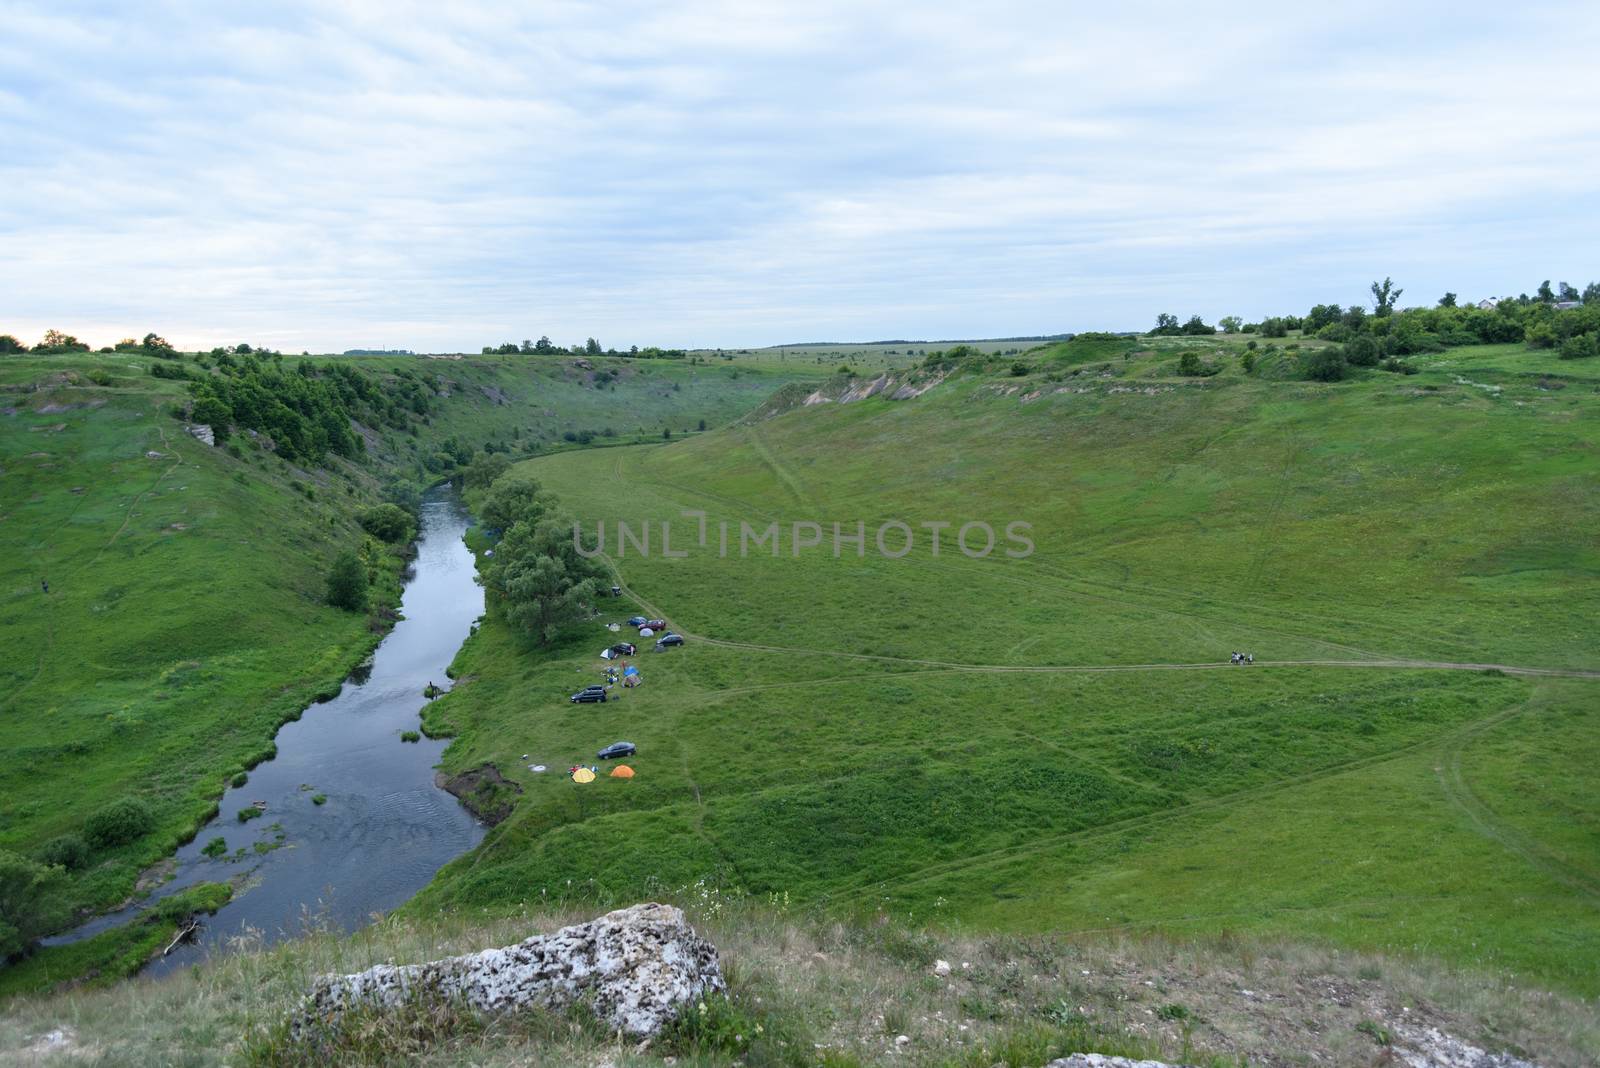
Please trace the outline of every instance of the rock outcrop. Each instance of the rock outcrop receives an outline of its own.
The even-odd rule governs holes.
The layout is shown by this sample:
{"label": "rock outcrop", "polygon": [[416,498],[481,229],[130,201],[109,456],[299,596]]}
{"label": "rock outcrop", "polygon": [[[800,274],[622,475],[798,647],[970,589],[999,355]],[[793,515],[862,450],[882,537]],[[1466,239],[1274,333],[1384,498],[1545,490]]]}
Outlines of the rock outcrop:
{"label": "rock outcrop", "polygon": [[1114,1056],[1091,1053],[1078,1053],[1051,1061],[1043,1068],[1183,1068],[1183,1066],[1170,1065],[1166,1062],[1133,1059],[1120,1056]]}
{"label": "rock outcrop", "polygon": [[394,1008],[414,997],[444,997],[491,1014],[538,1006],[560,1012],[584,1002],[610,1030],[636,1038],[654,1035],[675,1015],[678,1006],[725,988],[715,947],[698,936],[675,906],[644,903],[510,946],[418,965],[382,965],[354,975],[326,976],[316,981],[293,1028],[298,1032],[319,1026],[336,1026],[347,1011],[360,1007]]}

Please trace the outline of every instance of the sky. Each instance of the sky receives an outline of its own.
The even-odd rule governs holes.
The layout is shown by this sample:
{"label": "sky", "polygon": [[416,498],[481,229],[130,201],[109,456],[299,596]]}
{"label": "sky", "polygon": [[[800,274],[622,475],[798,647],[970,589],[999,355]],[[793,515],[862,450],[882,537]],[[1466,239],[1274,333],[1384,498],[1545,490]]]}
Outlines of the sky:
{"label": "sky", "polygon": [[1147,327],[1159,313],[1254,317],[1366,301],[1369,281],[1393,275],[1406,305],[1532,291],[1541,280],[1600,281],[1600,4],[1576,3],[1341,3],[803,2],[522,3],[325,0],[313,2],[0,3],[0,329],[31,341],[53,326],[99,345],[155,330],[185,348],[247,341],[290,351],[380,347],[452,352],[547,335],[559,343],[734,347],[823,340],[956,339]]}

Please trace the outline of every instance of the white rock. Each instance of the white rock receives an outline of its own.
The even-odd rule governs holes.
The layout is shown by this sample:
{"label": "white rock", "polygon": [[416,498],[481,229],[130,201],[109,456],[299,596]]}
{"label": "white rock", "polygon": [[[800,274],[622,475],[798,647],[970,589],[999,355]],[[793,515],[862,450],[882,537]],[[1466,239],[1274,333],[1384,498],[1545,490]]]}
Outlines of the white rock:
{"label": "white rock", "polygon": [[950,975],[952,969],[948,961],[941,959],[937,959],[934,964],[933,969],[933,975],[940,977],[945,977]]}
{"label": "white rock", "polygon": [[1171,1065],[1166,1062],[1135,1059],[1091,1053],[1077,1053],[1050,1062],[1043,1068],[1182,1068],[1182,1066]]}
{"label": "white rock", "polygon": [[1493,1054],[1431,1027],[1423,1028],[1397,1023],[1394,1028],[1398,1041],[1392,1048],[1401,1063],[1411,1068],[1538,1068],[1533,1064],[1507,1053]]}
{"label": "white rock", "polygon": [[898,1048],[903,1048],[909,1045],[911,1040],[909,1036],[904,1034],[899,1034],[894,1040],[895,1046]]}
{"label": "white rock", "polygon": [[296,1033],[311,1027],[335,1025],[347,1009],[360,1005],[394,1007],[418,993],[457,999],[482,1012],[506,1012],[537,1005],[560,1012],[582,1000],[610,1030],[633,1036],[655,1035],[676,1013],[678,1006],[725,988],[715,947],[695,934],[677,907],[651,903],[637,905],[546,935],[537,935],[515,945],[419,965],[381,965],[353,975],[327,975],[315,982],[293,1026]]}

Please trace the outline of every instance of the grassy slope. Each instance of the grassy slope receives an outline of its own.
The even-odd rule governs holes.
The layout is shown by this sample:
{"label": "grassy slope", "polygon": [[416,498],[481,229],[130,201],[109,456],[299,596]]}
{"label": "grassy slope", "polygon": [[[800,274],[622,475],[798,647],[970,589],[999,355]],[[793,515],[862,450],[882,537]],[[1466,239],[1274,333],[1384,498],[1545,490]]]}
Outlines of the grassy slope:
{"label": "grassy slope", "polygon": [[[619,560],[639,596],[701,642],[642,661],[648,685],[617,704],[571,707],[562,694],[593,677],[605,632],[584,633],[550,655],[529,654],[493,621],[463,651],[456,667],[476,680],[429,709],[435,726],[461,731],[450,765],[493,761],[526,789],[518,809],[474,854],[447,868],[417,906],[502,905],[540,894],[618,900],[707,877],[846,910],[885,909],[920,920],[1027,930],[1143,927],[1312,933],[1347,945],[1412,951],[1521,973],[1592,996],[1600,990],[1590,963],[1600,951],[1600,796],[1583,760],[1596,746],[1595,683],[1384,666],[1258,666],[1254,669],[992,672],[925,663],[1059,668],[1220,662],[1241,647],[1264,661],[1448,660],[1591,669],[1600,584],[1594,454],[1596,370],[1513,349],[1456,350],[1412,376],[1378,374],[1332,386],[1244,377],[1234,359],[1220,376],[1190,383],[1169,377],[1184,348],[1225,355],[1218,341],[1177,339],[1086,358],[1065,346],[1033,354],[1028,377],[960,376],[915,401],[822,405],[666,447],[571,454],[527,466],[588,520],[673,520],[676,545],[690,540],[686,507],[738,521],[1030,520],[1039,552],[1024,561],[917,552],[902,561],[804,556]],[[584,787],[522,770],[521,754],[559,768],[620,737],[639,743],[638,780]]]}
{"label": "grassy slope", "polygon": [[[793,375],[782,370],[595,361],[620,370],[613,389],[570,361],[499,358],[423,361],[371,357],[353,361],[371,370],[419,363],[438,375],[439,409],[413,438],[393,431],[376,444],[370,468],[307,473],[251,448],[240,459],[192,439],[165,410],[182,395],[181,384],[148,376],[149,359],[86,355],[0,358],[0,591],[0,716],[6,743],[0,753],[0,847],[28,851],[52,836],[79,829],[86,815],[115,796],[136,795],[155,805],[159,829],[139,842],[98,856],[73,885],[74,903],[101,907],[127,896],[141,867],[164,855],[208,815],[226,777],[270,754],[274,728],[338,681],[376,637],[363,619],[322,605],[324,570],[335,552],[358,541],[354,511],[373,500],[374,475],[388,470],[428,478],[420,462],[443,438],[558,443],[566,430],[604,429],[651,434],[732,419]],[[291,487],[297,480],[314,488],[310,502]],[[107,387],[91,382],[96,371],[110,375]]]}

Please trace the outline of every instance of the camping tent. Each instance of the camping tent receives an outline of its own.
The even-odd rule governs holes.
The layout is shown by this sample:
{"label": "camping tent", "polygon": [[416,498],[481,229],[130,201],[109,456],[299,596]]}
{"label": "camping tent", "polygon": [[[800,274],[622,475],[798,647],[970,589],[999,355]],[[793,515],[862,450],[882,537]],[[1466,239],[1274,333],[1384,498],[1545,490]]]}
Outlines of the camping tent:
{"label": "camping tent", "polygon": [[594,772],[585,767],[579,767],[572,775],[573,782],[584,784],[593,782],[596,777]]}
{"label": "camping tent", "polygon": [[639,636],[647,638],[654,636],[655,631],[648,627],[644,627],[639,630]]}
{"label": "camping tent", "polygon": [[611,777],[623,779],[630,779],[634,777],[635,773],[633,769],[626,765],[617,765],[609,773]]}
{"label": "camping tent", "polygon": [[601,651],[600,655],[602,659],[610,660],[616,655],[610,647],[609,647]]}

